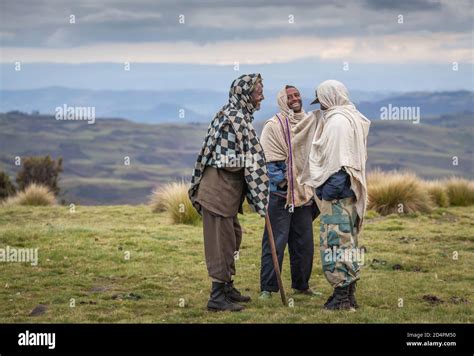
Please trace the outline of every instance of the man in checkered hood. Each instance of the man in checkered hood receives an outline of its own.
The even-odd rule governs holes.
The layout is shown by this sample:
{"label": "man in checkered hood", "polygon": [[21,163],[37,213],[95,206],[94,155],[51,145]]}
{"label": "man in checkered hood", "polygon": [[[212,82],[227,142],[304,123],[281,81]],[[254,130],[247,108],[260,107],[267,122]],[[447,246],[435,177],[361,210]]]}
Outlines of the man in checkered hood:
{"label": "man in checkered hood", "polygon": [[264,153],[252,124],[254,112],[260,109],[260,103],[264,98],[261,74],[246,74],[235,79],[231,85],[228,102],[215,116],[210,124],[199,155],[196,162],[188,195],[194,206],[203,217],[204,243],[207,269],[212,282],[212,288],[207,307],[209,311],[240,311],[244,307],[237,303],[250,302],[250,297],[244,296],[234,287],[232,277],[235,273],[235,258],[238,254],[242,237],[242,231],[237,216],[238,212],[243,213],[242,206],[245,196],[252,209],[265,217],[269,191],[269,184]]}

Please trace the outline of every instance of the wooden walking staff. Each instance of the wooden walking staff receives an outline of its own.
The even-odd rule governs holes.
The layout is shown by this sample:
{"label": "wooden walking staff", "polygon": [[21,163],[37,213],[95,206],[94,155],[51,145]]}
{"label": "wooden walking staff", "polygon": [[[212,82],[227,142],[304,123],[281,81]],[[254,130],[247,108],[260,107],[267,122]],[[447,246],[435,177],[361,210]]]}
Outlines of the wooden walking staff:
{"label": "wooden walking staff", "polygon": [[265,216],[266,228],[268,233],[268,237],[270,245],[273,262],[275,273],[276,273],[277,281],[283,305],[286,306],[287,302],[285,293],[281,277],[277,254],[275,244],[274,238],[268,212],[268,207]]}

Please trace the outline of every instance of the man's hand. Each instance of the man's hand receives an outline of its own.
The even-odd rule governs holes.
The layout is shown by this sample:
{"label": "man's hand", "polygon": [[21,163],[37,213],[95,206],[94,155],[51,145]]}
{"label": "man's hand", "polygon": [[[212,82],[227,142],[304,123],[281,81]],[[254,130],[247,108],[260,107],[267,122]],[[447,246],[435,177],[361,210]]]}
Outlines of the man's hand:
{"label": "man's hand", "polygon": [[280,188],[284,188],[287,184],[287,179],[285,179],[281,181],[278,185]]}

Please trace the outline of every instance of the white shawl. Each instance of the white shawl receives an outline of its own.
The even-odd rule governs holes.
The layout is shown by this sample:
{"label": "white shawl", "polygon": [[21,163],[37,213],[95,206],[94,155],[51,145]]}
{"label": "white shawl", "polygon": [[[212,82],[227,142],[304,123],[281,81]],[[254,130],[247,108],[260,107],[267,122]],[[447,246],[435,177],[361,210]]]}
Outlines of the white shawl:
{"label": "white shawl", "polygon": [[[300,113],[295,113],[289,108],[286,89],[286,85],[277,95],[277,102],[280,110],[280,114],[274,116],[265,122],[260,141],[263,148],[267,162],[285,161],[287,165],[287,178],[288,182],[287,201],[286,206],[294,204],[294,207],[299,207],[309,202],[313,196],[313,190],[311,187],[298,184],[297,179],[302,169],[309,154],[310,145],[308,145],[313,137],[319,120],[311,114],[309,115],[302,109]],[[291,141],[291,150],[287,142]],[[292,168],[288,167],[291,160]],[[288,120],[288,127],[286,127],[286,120]],[[290,135],[290,139],[288,141],[288,131]],[[292,172],[293,176],[288,175]]]}
{"label": "white shawl", "polygon": [[299,178],[300,182],[315,188],[321,186],[333,174],[338,172],[343,166],[351,178],[351,188],[357,197],[356,208],[360,221],[359,230],[361,227],[367,204],[366,162],[367,158],[367,137],[370,125],[370,121],[356,109],[349,99],[347,90],[343,84],[334,80],[329,80],[322,83],[317,90],[317,95],[322,107],[327,108],[323,113],[323,122],[322,131],[318,130],[313,140],[310,154],[302,174]]}

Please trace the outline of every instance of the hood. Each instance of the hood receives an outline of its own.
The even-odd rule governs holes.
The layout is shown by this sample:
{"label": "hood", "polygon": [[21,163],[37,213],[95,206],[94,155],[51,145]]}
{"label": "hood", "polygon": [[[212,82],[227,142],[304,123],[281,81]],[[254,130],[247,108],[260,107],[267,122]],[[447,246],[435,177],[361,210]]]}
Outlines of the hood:
{"label": "hood", "polygon": [[229,93],[229,104],[233,107],[237,109],[242,109],[244,113],[252,115],[256,110],[250,99],[250,95],[254,87],[257,83],[262,81],[262,76],[258,73],[254,73],[252,74],[245,74],[240,76],[232,82]]}

